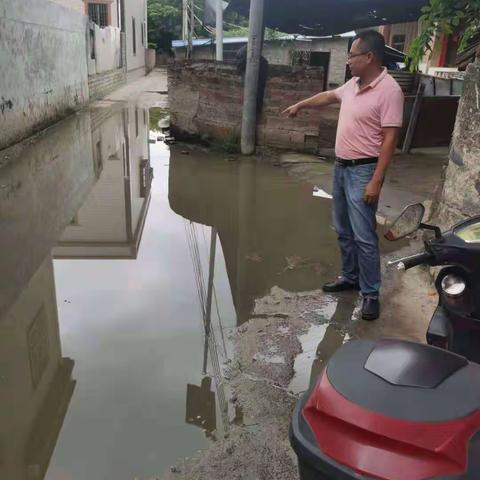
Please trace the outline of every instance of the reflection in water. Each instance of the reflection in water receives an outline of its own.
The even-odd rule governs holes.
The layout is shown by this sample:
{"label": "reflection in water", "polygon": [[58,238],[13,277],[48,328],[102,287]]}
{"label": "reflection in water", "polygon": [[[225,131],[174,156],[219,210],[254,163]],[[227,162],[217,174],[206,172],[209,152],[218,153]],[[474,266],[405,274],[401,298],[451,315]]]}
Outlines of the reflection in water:
{"label": "reflection in water", "polygon": [[60,341],[52,261],[48,255],[0,322],[0,478],[7,480],[43,480],[75,386],[72,378],[73,360],[62,356]]}
{"label": "reflection in water", "polygon": [[[0,282],[0,479],[86,480],[148,478],[158,476],[180,456],[190,455],[206,444],[206,439],[228,434],[230,421],[240,425],[244,418],[238,406],[230,413],[220,365],[227,357],[224,331],[249,318],[255,301],[276,285],[291,292],[316,289],[338,269],[336,239],[330,223],[330,200],[312,197],[312,187],[290,178],[284,170],[251,162],[231,163],[206,152],[189,155],[148,140],[148,113],[126,104],[112,108],[102,107],[68,118],[34,140],[0,153],[0,207],[1,233]],[[324,355],[344,340],[341,318],[351,318],[350,305],[342,306],[339,299],[335,312],[331,303],[323,338],[313,370],[320,368]],[[206,228],[210,233],[210,243],[203,236]]]}
{"label": "reflection in water", "polygon": [[275,284],[288,291],[303,291],[316,289],[339,267],[335,235],[331,227],[330,204],[328,200],[312,197],[312,188],[289,177],[285,171],[257,163],[246,161],[240,163],[220,162],[206,154],[196,154],[195,157],[182,155],[181,150],[173,147],[169,183],[169,197],[171,208],[177,213],[193,222],[214,227],[218,233],[225,258],[231,289],[239,323],[246,321],[251,313],[255,299],[265,295]]}
{"label": "reflection in water", "polygon": [[[217,232],[215,228],[211,228],[211,235],[209,255],[207,291],[205,293],[205,284],[198,240],[195,224],[185,221],[185,227],[188,244],[193,267],[204,330],[204,342],[203,365],[202,373],[204,377],[200,388],[193,385],[187,385],[187,403],[186,422],[202,427],[208,437],[214,438],[213,432],[217,430],[215,400],[215,392],[210,392],[211,378],[207,377],[208,359],[209,355],[212,368],[222,421],[223,435],[227,435],[229,430],[228,405],[226,398],[215,332],[212,326],[212,302],[214,295],[219,329],[222,338],[223,352],[223,360],[227,360],[227,352],[224,335],[224,330],[218,305],[214,283],[215,262],[217,242]],[[196,411],[201,414],[195,415]]]}
{"label": "reflection in water", "polygon": [[149,161],[147,137],[148,114],[144,113],[145,129],[136,125],[136,138],[131,138],[132,127],[129,123],[129,109],[99,109],[76,114],[39,135],[1,152],[0,157],[4,165],[0,171],[0,218],[2,230],[0,249],[3,253],[0,258],[0,409],[0,478],[11,480],[40,480],[45,477],[76,383],[72,378],[74,360],[62,356],[62,352],[52,254],[61,257],[81,257],[136,256],[150,196],[151,169]]}
{"label": "reflection in water", "polygon": [[319,321],[324,322],[312,325],[307,333],[299,337],[303,352],[296,357],[294,365],[295,374],[290,383],[289,390],[295,393],[301,393],[314,385],[320,373],[329,359],[342,344],[349,340],[348,328],[358,301],[358,296],[350,293],[345,293],[336,297],[325,295],[320,298],[322,306],[313,312]]}
{"label": "reflection in water", "polygon": [[355,295],[348,294],[339,298],[335,312],[331,318],[324,335],[316,350],[315,358],[312,365],[310,377],[310,382],[308,386],[313,386],[322,370],[329,359],[342,344],[348,340],[346,329],[348,323],[351,319],[357,303],[357,299]]}
{"label": "reflection in water", "polygon": [[216,415],[215,392],[211,390],[211,377],[204,377],[201,382],[201,386],[199,387],[195,385],[187,384],[186,423],[194,425],[203,429],[208,437],[215,439],[214,433],[216,429]]}
{"label": "reflection in water", "polygon": [[0,352],[0,478],[9,480],[42,479],[45,474],[75,386],[72,376],[74,361],[62,356],[51,250],[65,226],[84,200],[95,179],[95,170],[93,165],[90,115],[85,113],[70,118],[50,128],[47,133],[0,152],[0,158],[5,165],[0,170],[0,252]]}
{"label": "reflection in water", "polygon": [[150,193],[153,170],[150,165],[148,142],[148,113],[142,110],[143,115],[139,115],[137,107],[132,119],[131,108],[102,110],[92,111],[92,134],[93,156],[96,174],[98,179],[85,202],[73,217],[61,236],[54,251],[55,258],[137,258],[141,238],[150,201]]}

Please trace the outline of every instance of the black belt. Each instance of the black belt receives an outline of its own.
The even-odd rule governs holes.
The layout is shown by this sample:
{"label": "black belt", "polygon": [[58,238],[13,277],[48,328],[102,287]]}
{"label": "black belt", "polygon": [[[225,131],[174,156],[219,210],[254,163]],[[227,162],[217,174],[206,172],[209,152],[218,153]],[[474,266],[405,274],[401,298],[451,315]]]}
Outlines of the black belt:
{"label": "black belt", "polygon": [[377,163],[378,161],[378,157],[370,157],[351,160],[345,159],[340,158],[336,157],[336,162],[345,167],[363,165]]}

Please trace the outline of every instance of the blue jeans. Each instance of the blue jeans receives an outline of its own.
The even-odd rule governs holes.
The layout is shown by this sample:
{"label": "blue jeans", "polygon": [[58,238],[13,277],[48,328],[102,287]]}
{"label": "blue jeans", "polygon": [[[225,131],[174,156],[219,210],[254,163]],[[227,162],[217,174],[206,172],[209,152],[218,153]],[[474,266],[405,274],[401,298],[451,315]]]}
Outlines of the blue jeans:
{"label": "blue jeans", "polygon": [[377,164],[369,164],[354,166],[343,166],[336,161],[334,169],[333,200],[333,210],[334,224],[338,237],[342,260],[342,276],[348,281],[354,283],[358,282],[363,295],[378,295],[381,282],[379,247],[378,237],[376,231],[376,216],[377,206],[364,203],[364,190],[374,173]]}

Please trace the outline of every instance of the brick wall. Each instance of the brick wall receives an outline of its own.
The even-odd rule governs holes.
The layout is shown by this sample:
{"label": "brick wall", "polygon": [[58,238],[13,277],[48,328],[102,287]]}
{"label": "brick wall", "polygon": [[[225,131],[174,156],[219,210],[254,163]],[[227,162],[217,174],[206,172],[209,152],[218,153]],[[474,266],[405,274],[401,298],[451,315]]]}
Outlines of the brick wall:
{"label": "brick wall", "polygon": [[123,68],[110,71],[99,74],[93,76],[89,76],[88,85],[89,83],[89,94],[91,100],[101,99],[126,83],[126,74]]}
{"label": "brick wall", "polygon": [[[169,97],[171,116],[172,132],[178,137],[207,135],[216,139],[223,139],[232,135],[240,135],[243,95],[243,78],[237,74],[232,66],[205,61],[188,64],[176,64],[168,68]],[[338,113],[338,107],[333,106],[320,110],[304,110],[294,119],[287,119],[280,116],[281,111],[290,105],[304,98],[314,95],[323,89],[323,70],[315,68],[294,69],[284,66],[270,66],[268,79],[265,92],[263,113],[258,120],[257,135],[257,144],[301,151],[312,151],[319,147],[324,148],[332,147],[334,143]]]}

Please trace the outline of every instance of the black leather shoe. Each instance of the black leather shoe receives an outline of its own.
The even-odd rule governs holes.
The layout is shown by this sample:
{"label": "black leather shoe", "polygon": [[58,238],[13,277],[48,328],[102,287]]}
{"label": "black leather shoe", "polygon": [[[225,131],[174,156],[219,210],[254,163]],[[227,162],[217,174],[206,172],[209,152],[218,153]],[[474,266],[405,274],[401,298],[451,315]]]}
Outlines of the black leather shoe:
{"label": "black leather shoe", "polygon": [[322,288],[324,292],[337,292],[349,290],[359,290],[359,286],[358,283],[353,283],[349,282],[342,277],[338,277],[335,281],[328,283],[324,284]]}
{"label": "black leather shoe", "polygon": [[362,308],[361,313],[362,311],[362,319],[365,320],[370,321],[378,319],[380,315],[380,303],[378,297],[374,296],[366,296],[363,300]]}

